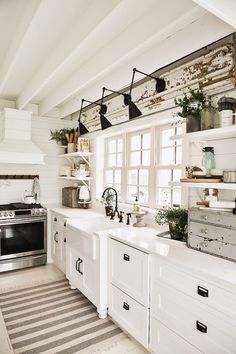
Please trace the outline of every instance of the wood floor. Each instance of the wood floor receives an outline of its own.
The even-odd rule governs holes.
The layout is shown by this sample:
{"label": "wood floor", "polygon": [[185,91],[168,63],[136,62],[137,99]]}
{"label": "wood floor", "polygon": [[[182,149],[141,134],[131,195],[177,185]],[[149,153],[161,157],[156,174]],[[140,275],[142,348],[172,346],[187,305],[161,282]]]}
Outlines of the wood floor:
{"label": "wood floor", "polygon": [[[64,277],[64,274],[57,268],[53,264],[49,264],[49,265],[38,267],[28,269],[19,271],[3,273],[0,274],[0,292],[2,292],[6,289],[11,289],[15,287],[23,287],[28,285],[41,283],[50,281],[57,280]],[[116,348],[109,350],[105,350],[104,353],[123,354],[142,354],[149,353],[137,342],[131,338],[127,338],[127,340],[124,340],[116,346]],[[7,334],[2,316],[0,311],[0,347],[3,354],[10,354],[14,353],[9,343],[9,339]],[[99,351],[99,354],[103,353]],[[97,351],[95,349],[94,353]]]}

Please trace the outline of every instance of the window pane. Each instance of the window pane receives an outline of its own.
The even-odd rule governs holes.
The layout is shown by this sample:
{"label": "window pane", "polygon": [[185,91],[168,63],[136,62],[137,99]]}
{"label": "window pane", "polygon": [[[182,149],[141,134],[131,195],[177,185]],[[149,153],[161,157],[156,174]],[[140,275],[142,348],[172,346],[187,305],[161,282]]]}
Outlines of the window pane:
{"label": "window pane", "polygon": [[118,170],[113,171],[115,172],[115,183],[117,184],[121,184],[121,172],[122,171]]}
{"label": "window pane", "polygon": [[114,187],[118,194],[119,197],[121,193],[121,185],[119,184],[115,184]]}
{"label": "window pane", "polygon": [[178,170],[173,170],[173,181],[175,182],[179,182],[180,178],[181,178],[182,172],[179,168]]}
{"label": "window pane", "polygon": [[159,170],[158,173],[158,185],[161,186],[168,187],[168,182],[172,181],[171,180],[171,170]]}
{"label": "window pane", "polygon": [[181,164],[182,160],[182,147],[180,146],[181,147],[177,147],[176,150],[176,164]]}
{"label": "window pane", "polygon": [[106,171],[106,175],[105,179],[106,183],[108,183],[112,184],[113,182],[113,171],[109,170],[110,171]]}
{"label": "window pane", "polygon": [[117,152],[122,152],[122,139],[118,139],[117,142]]}
{"label": "window pane", "polygon": [[141,148],[141,135],[134,135],[136,136],[132,136],[131,139],[131,151],[138,150],[142,149]]}
{"label": "window pane", "polygon": [[166,146],[172,146],[174,145],[174,141],[173,141],[169,139],[170,137],[175,135],[175,129],[173,128],[170,129],[161,131],[161,146],[165,147]]}
{"label": "window pane", "polygon": [[133,201],[135,200],[135,196],[137,196],[137,186],[128,186],[128,190],[127,188],[128,193],[127,197],[129,201]]}
{"label": "window pane", "polygon": [[120,153],[118,154],[117,155],[117,167],[121,167],[122,165],[122,154]]}
{"label": "window pane", "polygon": [[173,188],[173,205],[178,206],[182,205],[181,204],[181,188]]}
{"label": "window pane", "polygon": [[138,171],[136,170],[129,170],[128,173],[128,184],[133,185],[137,185],[138,181],[137,175],[138,177]]}
{"label": "window pane", "polygon": [[182,127],[178,127],[177,130],[177,135],[181,135],[183,131],[183,128]]}
{"label": "window pane", "polygon": [[170,206],[171,204],[171,189],[169,188],[158,188],[158,204],[161,206]]}
{"label": "window pane", "polygon": [[142,148],[145,149],[150,149],[151,143],[151,138],[150,133],[145,133],[147,134],[143,134],[142,143]]}
{"label": "window pane", "polygon": [[140,171],[139,169],[139,185],[142,185],[147,186],[148,184],[148,170],[141,169]]}
{"label": "window pane", "polygon": [[116,166],[116,155],[114,154],[109,154],[108,157],[108,165],[109,167],[113,167]]}
{"label": "window pane", "polygon": [[145,166],[149,166],[150,164],[150,151],[142,151],[142,165]]}
{"label": "window pane", "polygon": [[137,166],[141,164],[141,152],[139,151],[135,152],[131,152],[130,157],[130,165],[133,166]]}
{"label": "window pane", "polygon": [[109,187],[113,187],[113,183],[106,183],[105,186],[105,188]]}
{"label": "window pane", "polygon": [[164,165],[174,164],[174,148],[163,148],[165,149],[161,149],[161,164]]}
{"label": "window pane", "polygon": [[148,187],[143,187],[142,185],[139,189],[139,202],[142,203],[147,203],[148,201]]}
{"label": "window pane", "polygon": [[116,151],[116,141],[114,138],[113,140],[109,140],[108,145],[108,153],[115,153]]}

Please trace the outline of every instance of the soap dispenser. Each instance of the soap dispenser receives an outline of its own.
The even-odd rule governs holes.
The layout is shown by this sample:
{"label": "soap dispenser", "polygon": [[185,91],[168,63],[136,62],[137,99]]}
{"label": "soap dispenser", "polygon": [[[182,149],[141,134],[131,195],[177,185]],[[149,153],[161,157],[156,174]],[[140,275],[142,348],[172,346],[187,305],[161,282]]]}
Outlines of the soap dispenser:
{"label": "soap dispenser", "polygon": [[135,213],[140,212],[140,208],[138,198],[136,195],[135,200],[135,201],[133,205],[133,213]]}

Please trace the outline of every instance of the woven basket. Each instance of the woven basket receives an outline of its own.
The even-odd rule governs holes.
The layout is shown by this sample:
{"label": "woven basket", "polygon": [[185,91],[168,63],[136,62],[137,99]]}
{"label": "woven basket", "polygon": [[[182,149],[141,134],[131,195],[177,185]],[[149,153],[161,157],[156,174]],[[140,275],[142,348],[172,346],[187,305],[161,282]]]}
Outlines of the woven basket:
{"label": "woven basket", "polygon": [[76,187],[66,187],[62,188],[62,205],[65,206],[73,208],[77,208],[79,207],[78,202],[78,188]]}

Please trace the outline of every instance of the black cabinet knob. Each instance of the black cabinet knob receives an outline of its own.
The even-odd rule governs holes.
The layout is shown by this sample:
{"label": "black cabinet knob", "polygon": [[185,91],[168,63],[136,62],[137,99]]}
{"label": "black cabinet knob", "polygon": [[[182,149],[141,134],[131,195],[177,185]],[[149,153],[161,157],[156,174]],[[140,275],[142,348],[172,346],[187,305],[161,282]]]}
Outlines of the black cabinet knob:
{"label": "black cabinet knob", "polygon": [[54,221],[55,222],[57,222],[57,218],[55,216]]}
{"label": "black cabinet knob", "polygon": [[207,326],[202,323],[201,322],[197,320],[196,323],[196,329],[201,332],[203,333],[207,333]]}
{"label": "black cabinet knob", "polygon": [[65,244],[66,242],[66,238],[65,236],[63,240],[64,242]]}
{"label": "black cabinet knob", "polygon": [[198,286],[197,291],[198,295],[202,296],[203,297],[208,297],[209,296],[209,292],[208,289],[204,288],[200,286]]}
{"label": "black cabinet knob", "polygon": [[64,227],[66,227],[66,222],[64,222]]}
{"label": "black cabinet knob", "polygon": [[129,305],[125,302],[123,302],[123,308],[128,311],[129,309]]}
{"label": "black cabinet knob", "polygon": [[125,255],[124,253],[123,258],[125,261],[130,261],[130,256],[126,254]]}

